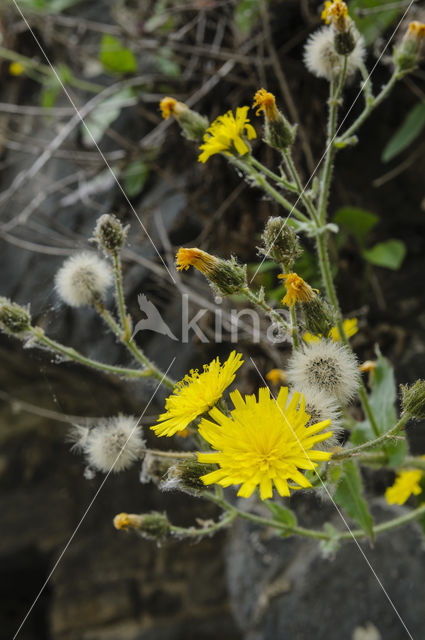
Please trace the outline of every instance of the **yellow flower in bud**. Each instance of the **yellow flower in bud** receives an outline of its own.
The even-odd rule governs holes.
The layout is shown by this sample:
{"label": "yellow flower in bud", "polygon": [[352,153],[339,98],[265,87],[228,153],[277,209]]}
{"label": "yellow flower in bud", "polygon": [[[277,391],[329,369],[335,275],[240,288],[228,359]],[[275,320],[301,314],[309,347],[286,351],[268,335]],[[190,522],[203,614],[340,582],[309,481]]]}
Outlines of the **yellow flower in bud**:
{"label": "yellow flower in bud", "polygon": [[16,62],[12,62],[9,66],[9,73],[14,76],[18,76],[22,74],[25,70],[23,65],[21,63],[14,61]]}
{"label": "yellow flower in bud", "polygon": [[269,371],[265,376],[266,380],[270,381],[274,386],[278,386],[280,384],[285,384],[287,381],[287,375],[285,371],[281,369],[277,368],[274,368]]}
{"label": "yellow flower in bud", "polygon": [[285,285],[287,289],[286,296],[282,299],[282,303],[286,304],[292,308],[296,302],[308,302],[314,299],[315,293],[319,293],[318,289],[314,289],[309,285],[299,276],[295,273],[291,273],[287,274],[281,274],[277,277],[285,280]]}
{"label": "yellow flower in bud", "polygon": [[332,23],[337,30],[342,33],[346,31],[348,26],[348,9],[346,3],[342,0],[335,0],[333,1],[327,0],[323,11],[321,16],[324,21],[328,24]]}
{"label": "yellow flower in bud", "polygon": [[176,256],[176,265],[178,271],[187,270],[192,266],[199,270],[202,273],[207,276],[211,274],[215,270],[219,260],[214,256],[196,248],[180,248]]}
{"label": "yellow flower in bud", "polygon": [[256,115],[258,116],[261,111],[264,111],[266,119],[272,121],[276,121],[278,117],[278,111],[276,105],[275,96],[271,93],[262,88],[255,93],[254,99],[253,108],[257,107]]}
{"label": "yellow flower in bud", "polygon": [[204,163],[214,154],[223,153],[230,155],[234,154],[245,155],[251,150],[244,138],[248,140],[256,138],[256,132],[247,117],[249,106],[237,107],[236,116],[230,110],[225,114],[218,117],[208,128],[204,137],[204,143],[199,147],[202,152],[198,157],[198,161]]}
{"label": "yellow flower in bud", "polygon": [[368,373],[372,375],[376,369],[377,363],[376,361],[374,361],[368,360],[364,362],[359,366],[359,370],[363,373]]}
{"label": "yellow flower in bud", "polygon": [[425,24],[418,21],[414,21],[409,23],[407,35],[417,40],[421,40],[425,38]]}
{"label": "yellow flower in bud", "polygon": [[386,488],[385,497],[389,504],[397,504],[401,505],[405,503],[411,495],[418,495],[422,492],[422,488],[419,484],[423,473],[421,470],[407,470],[398,472],[393,486]]}
{"label": "yellow flower in bud", "polygon": [[164,119],[168,119],[172,115],[177,118],[184,112],[189,110],[188,109],[187,105],[171,97],[166,97],[161,100],[160,105],[161,112]]}
{"label": "yellow flower in bud", "polygon": [[130,528],[139,528],[141,521],[141,516],[133,514],[128,514],[123,512],[119,514],[114,517],[113,522],[114,527],[118,530],[126,530]]}

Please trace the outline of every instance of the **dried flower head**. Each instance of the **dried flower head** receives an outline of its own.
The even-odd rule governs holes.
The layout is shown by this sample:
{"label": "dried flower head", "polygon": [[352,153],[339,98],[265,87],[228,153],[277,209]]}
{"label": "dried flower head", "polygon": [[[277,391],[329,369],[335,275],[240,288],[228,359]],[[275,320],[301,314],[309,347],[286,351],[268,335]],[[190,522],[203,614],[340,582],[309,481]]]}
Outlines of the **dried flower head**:
{"label": "dried flower head", "polygon": [[197,112],[190,109],[186,104],[171,97],[164,97],[160,103],[160,108],[164,119],[168,119],[172,115],[174,116],[181,127],[183,133],[187,139],[198,142],[202,141],[203,137],[207,130],[209,124],[208,119]]}
{"label": "dried flower head", "polygon": [[236,109],[236,116],[229,110],[226,114],[219,116],[208,128],[204,137],[204,143],[199,147],[202,152],[198,157],[198,161],[204,163],[213,155],[219,153],[224,153],[228,155],[245,155],[251,150],[246,141],[256,138],[256,132],[247,116],[249,108],[247,105]]}
{"label": "dried flower head", "polygon": [[144,538],[160,541],[167,537],[171,530],[170,524],[165,513],[151,512],[144,514],[133,514],[121,513],[115,516],[113,522],[115,528],[119,530],[127,530],[131,528],[136,529]]}
{"label": "dried flower head", "polygon": [[304,403],[299,393],[294,393],[292,400],[288,403],[288,388],[282,387],[275,402],[267,388],[259,388],[258,401],[255,396],[246,396],[244,400],[238,390],[230,394],[235,408],[228,417],[216,408],[209,412],[213,422],[204,418],[199,425],[199,434],[217,451],[213,453],[198,453],[198,462],[209,463],[217,463],[220,468],[201,477],[206,486],[215,483],[225,487],[232,485],[241,485],[237,495],[248,499],[258,485],[262,501],[273,497],[273,485],[281,496],[290,496],[288,480],[304,488],[311,487],[310,483],[300,470],[313,469],[317,466],[316,461],[329,460],[330,453],[313,449],[316,444],[330,437],[332,432],[322,433],[330,424],[329,420],[310,426],[306,426],[309,417],[304,410]]}
{"label": "dried flower head", "polygon": [[335,398],[344,407],[356,394],[359,384],[359,373],[356,358],[348,348],[343,345],[327,340],[323,340],[304,346],[304,350],[298,350],[294,352],[288,364],[288,376],[294,387],[309,397],[313,396],[318,391],[323,391],[329,396]]}
{"label": "dried flower head", "polygon": [[319,293],[317,289],[314,289],[299,276],[295,273],[291,273],[287,274],[279,274],[277,278],[285,280],[285,285],[287,290],[286,296],[282,299],[282,303],[286,304],[292,308],[296,302],[308,302],[314,299],[315,293]]}
{"label": "dried flower head", "polygon": [[[323,27],[312,34],[309,38],[305,47],[304,56],[304,61],[308,70],[316,76],[331,81],[337,78],[340,74],[343,68],[344,62],[344,55],[339,54],[335,48],[335,34],[333,30],[328,27]],[[350,30],[355,40],[355,45],[352,51],[347,56],[347,63],[346,74],[347,78],[352,77],[363,61],[365,54],[364,41],[353,25]]]}
{"label": "dried flower head", "polygon": [[94,469],[105,473],[114,472],[119,472],[128,468],[137,460],[141,458],[146,444],[137,420],[134,416],[126,416],[121,414],[113,418],[102,420],[90,429],[77,426],[71,437],[75,442],[74,447],[83,452],[90,467]]}
{"label": "dried flower head", "polygon": [[125,242],[129,226],[124,227],[119,219],[114,214],[104,214],[98,218],[93,235],[93,240],[104,250],[106,254],[113,254],[120,251]]}
{"label": "dried flower head", "polygon": [[73,256],[66,260],[61,268],[57,273],[55,279],[56,290],[64,302],[71,306],[76,307],[95,304],[103,299],[107,290],[111,285],[113,280],[112,273],[109,264],[93,253],[84,252]]}
{"label": "dried flower head", "polygon": [[257,107],[256,114],[258,116],[262,110],[266,118],[271,121],[276,121],[278,117],[278,110],[276,106],[276,102],[274,94],[265,90],[266,89],[261,88],[255,93],[254,99],[253,108]]}
{"label": "dried flower head", "polygon": [[171,436],[186,429],[189,424],[199,416],[211,409],[218,401],[227,387],[233,382],[236,372],[242,364],[241,355],[233,351],[222,366],[218,357],[209,364],[204,366],[203,372],[192,370],[182,381],[177,384],[173,393],[167,398],[165,406],[166,410],[158,419],[158,423],[150,428],[159,436]]}
{"label": "dried flower head", "polygon": [[177,270],[188,270],[190,266],[194,266],[198,270],[208,279],[213,287],[220,293],[224,295],[230,295],[239,292],[246,284],[246,269],[238,264],[234,258],[227,260],[223,260],[196,248],[180,248],[177,254],[176,259]]}
{"label": "dried flower head", "polygon": [[255,94],[253,108],[258,107],[255,115],[259,116],[260,111],[264,111],[265,121],[264,140],[271,147],[282,150],[286,150],[294,141],[295,137],[296,127],[291,126],[290,124],[276,106],[275,96],[264,89],[261,89]]}
{"label": "dried flower head", "polygon": [[412,21],[409,25],[400,45],[394,48],[394,60],[399,69],[406,72],[411,71],[415,68],[421,56],[422,44],[425,38],[425,24],[418,21]]}
{"label": "dried flower head", "polygon": [[348,27],[349,16],[348,15],[348,8],[346,4],[343,0],[327,0],[325,3],[325,7],[321,14],[322,19],[328,24],[332,23],[332,24],[337,31],[342,32],[346,31]]}

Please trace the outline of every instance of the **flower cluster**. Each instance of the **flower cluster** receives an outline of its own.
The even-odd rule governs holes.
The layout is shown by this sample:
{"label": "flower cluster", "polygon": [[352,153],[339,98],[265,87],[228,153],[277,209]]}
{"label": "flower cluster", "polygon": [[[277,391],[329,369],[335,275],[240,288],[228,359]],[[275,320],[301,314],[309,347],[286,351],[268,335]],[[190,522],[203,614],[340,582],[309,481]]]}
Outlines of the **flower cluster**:
{"label": "flower cluster", "polygon": [[225,114],[218,117],[210,126],[207,130],[204,137],[204,142],[200,147],[201,153],[198,158],[199,162],[205,163],[212,155],[220,153],[245,155],[251,150],[246,141],[256,138],[256,132],[247,116],[249,108],[247,105],[236,109],[236,116],[230,110]]}

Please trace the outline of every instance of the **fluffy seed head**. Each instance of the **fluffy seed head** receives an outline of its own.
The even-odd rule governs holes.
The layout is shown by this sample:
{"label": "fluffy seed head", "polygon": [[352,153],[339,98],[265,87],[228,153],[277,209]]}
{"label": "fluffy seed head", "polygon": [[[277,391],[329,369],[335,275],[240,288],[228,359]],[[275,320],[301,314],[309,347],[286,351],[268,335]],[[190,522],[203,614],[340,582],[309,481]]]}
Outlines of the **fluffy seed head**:
{"label": "fluffy seed head", "polygon": [[86,457],[89,466],[104,473],[112,472],[119,472],[128,468],[142,455],[145,444],[140,428],[135,417],[121,415],[105,420],[88,430],[80,427],[76,427],[74,447],[82,451]]}
{"label": "fluffy seed head", "polygon": [[73,256],[66,260],[61,268],[57,273],[55,279],[56,290],[64,302],[73,307],[78,307],[86,305],[92,305],[103,299],[108,288],[112,283],[112,272],[107,262],[99,258],[95,253],[84,252]]}
{"label": "fluffy seed head", "polygon": [[[330,81],[338,77],[342,70],[344,61],[344,56],[336,53],[334,40],[335,34],[333,29],[329,27],[323,27],[312,34],[307,42],[304,53],[304,61],[308,70],[316,76]],[[352,27],[351,32],[355,39],[355,45],[353,50],[347,57],[347,69],[346,74],[348,78],[353,75],[363,60],[365,53],[363,37]]]}
{"label": "fluffy seed head", "polygon": [[318,450],[330,450],[339,442],[339,438],[344,429],[341,426],[341,413],[338,405],[335,399],[323,391],[317,391],[313,394],[309,392],[303,394],[305,405],[305,412],[311,416],[305,427],[330,419],[330,426],[324,429],[323,432],[331,431],[333,436],[315,445]]}
{"label": "fluffy seed head", "polygon": [[308,397],[314,396],[318,391],[322,391],[329,396],[334,398],[344,407],[354,396],[359,386],[359,373],[356,358],[347,347],[328,340],[323,340],[304,346],[304,350],[299,350],[294,352],[288,364],[288,377],[294,387]]}

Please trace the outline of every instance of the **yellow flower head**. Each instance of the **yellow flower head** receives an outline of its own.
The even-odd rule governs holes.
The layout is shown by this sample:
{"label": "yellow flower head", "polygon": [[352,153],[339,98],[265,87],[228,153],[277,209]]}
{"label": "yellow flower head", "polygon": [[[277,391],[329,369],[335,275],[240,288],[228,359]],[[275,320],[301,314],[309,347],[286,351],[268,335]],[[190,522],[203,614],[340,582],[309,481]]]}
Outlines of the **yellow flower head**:
{"label": "yellow flower head", "polygon": [[[348,338],[354,336],[358,331],[358,322],[357,318],[351,318],[343,321],[343,326],[345,334]],[[319,342],[323,338],[323,334],[313,334],[309,332],[305,332],[303,335],[303,340],[308,344]],[[335,325],[329,332],[328,337],[332,339],[335,343],[341,341],[341,337],[338,329]]]}
{"label": "yellow flower head", "polygon": [[281,496],[290,496],[288,481],[300,485],[292,488],[311,487],[310,483],[300,470],[313,469],[317,466],[316,461],[329,460],[331,453],[311,449],[315,444],[330,437],[332,432],[318,433],[329,427],[330,419],[307,427],[305,427],[310,417],[305,411],[304,398],[296,391],[288,405],[288,387],[282,387],[276,401],[270,397],[268,388],[259,388],[258,401],[255,396],[246,396],[244,400],[238,390],[230,394],[235,407],[229,418],[216,408],[209,412],[213,422],[204,418],[199,425],[199,434],[217,451],[212,453],[198,453],[198,461],[204,463],[217,463],[220,468],[201,477],[206,486],[215,483],[225,487],[232,485],[241,485],[237,495],[248,499],[258,485],[262,501],[273,497],[273,484]]}
{"label": "yellow flower head", "polygon": [[215,270],[218,262],[217,258],[197,248],[180,248],[177,253],[176,258],[177,271],[188,270],[190,266],[193,266],[205,275],[208,275]]}
{"label": "yellow flower head", "polygon": [[134,514],[128,514],[124,512],[115,516],[113,520],[114,527],[118,530],[126,530],[130,528],[139,528],[141,520],[141,516]]}
{"label": "yellow flower head", "polygon": [[336,0],[332,1],[328,0],[325,2],[325,6],[321,16],[324,21],[328,24],[332,23],[335,28],[341,33],[347,30],[348,22],[348,9],[346,3],[342,0]]}
{"label": "yellow flower head", "polygon": [[25,70],[24,66],[20,63],[15,61],[16,62],[12,62],[9,66],[9,73],[14,76],[18,76],[22,74]]}
{"label": "yellow flower head", "polygon": [[363,373],[368,373],[373,375],[374,372],[377,366],[377,362],[375,361],[368,360],[364,362],[359,366],[359,370]]}
{"label": "yellow flower head", "polygon": [[290,273],[288,274],[281,274],[277,277],[285,280],[285,285],[287,289],[286,296],[282,299],[282,303],[286,304],[292,308],[296,302],[308,302],[313,299],[318,290],[313,288],[309,285],[299,276],[295,273]]}
{"label": "yellow flower head", "polygon": [[414,38],[414,39],[419,41],[425,38],[425,24],[418,21],[414,21],[409,23],[407,35],[410,37]]}
{"label": "yellow flower head", "polygon": [[245,137],[249,140],[256,138],[256,132],[247,117],[249,106],[237,107],[236,116],[230,110],[225,114],[218,117],[209,127],[204,137],[204,143],[199,147],[202,152],[198,157],[198,161],[205,163],[212,155],[223,152],[230,155],[235,154],[245,155],[250,149],[243,137]]}
{"label": "yellow flower head", "polygon": [[265,376],[266,380],[270,381],[274,386],[278,386],[279,384],[283,384],[287,382],[287,375],[285,371],[281,369],[277,368],[274,368],[269,371]]}
{"label": "yellow flower head", "polygon": [[236,372],[242,364],[241,355],[233,351],[225,363],[221,365],[218,357],[208,365],[204,365],[203,373],[192,370],[176,387],[171,395],[167,398],[165,407],[166,411],[158,417],[158,424],[151,427],[157,436],[171,436],[178,432],[182,432],[197,417],[211,409],[218,401],[227,387],[233,382]]}
{"label": "yellow flower head", "polygon": [[412,494],[417,495],[421,493],[422,489],[419,483],[422,476],[422,470],[406,470],[398,473],[393,486],[386,488],[385,497],[389,504],[397,504],[401,505],[405,503]]}
{"label": "yellow flower head", "polygon": [[172,115],[178,119],[181,114],[188,111],[189,109],[185,103],[177,101],[177,100],[171,97],[166,97],[161,100],[160,105],[161,112],[164,119],[168,119]]}
{"label": "yellow flower head", "polygon": [[266,119],[272,121],[276,121],[278,117],[278,111],[276,106],[275,97],[272,93],[268,92],[262,88],[255,93],[254,99],[253,108],[258,107],[256,113],[257,117],[261,111],[264,111]]}

